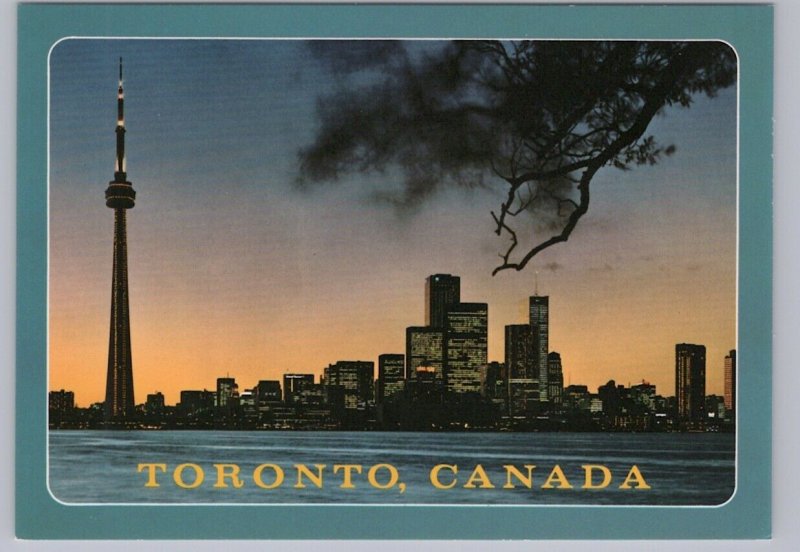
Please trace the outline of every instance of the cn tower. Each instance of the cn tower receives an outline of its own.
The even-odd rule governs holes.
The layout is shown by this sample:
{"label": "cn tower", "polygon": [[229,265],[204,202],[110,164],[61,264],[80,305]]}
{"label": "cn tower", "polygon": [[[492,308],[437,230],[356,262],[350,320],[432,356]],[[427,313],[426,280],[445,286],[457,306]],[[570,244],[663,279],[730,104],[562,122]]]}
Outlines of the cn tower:
{"label": "cn tower", "polygon": [[125,154],[125,142],[124,97],[122,73],[122,57],[119,63],[118,111],[116,129],[116,155],[114,177],[105,192],[106,206],[114,210],[114,242],[110,333],[105,408],[105,421],[119,422],[131,417],[134,412],[134,395],[130,331],[127,260],[126,225],[126,211],[134,207],[136,194],[131,183],[127,180]]}

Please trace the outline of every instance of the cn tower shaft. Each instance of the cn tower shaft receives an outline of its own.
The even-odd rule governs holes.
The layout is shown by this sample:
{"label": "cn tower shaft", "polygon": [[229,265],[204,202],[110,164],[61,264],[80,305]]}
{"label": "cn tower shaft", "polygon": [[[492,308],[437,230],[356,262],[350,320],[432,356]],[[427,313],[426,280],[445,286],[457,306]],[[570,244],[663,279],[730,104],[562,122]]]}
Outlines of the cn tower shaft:
{"label": "cn tower shaft", "polygon": [[107,207],[114,209],[114,242],[110,330],[105,410],[105,420],[114,422],[123,421],[134,414],[134,394],[130,330],[128,284],[126,221],[126,211],[134,207],[136,194],[126,175],[124,141],[125,133],[124,110],[124,95],[122,79],[122,62],[120,58],[120,77],[118,93],[118,113],[116,131],[116,153],[114,179],[109,184],[105,194]]}

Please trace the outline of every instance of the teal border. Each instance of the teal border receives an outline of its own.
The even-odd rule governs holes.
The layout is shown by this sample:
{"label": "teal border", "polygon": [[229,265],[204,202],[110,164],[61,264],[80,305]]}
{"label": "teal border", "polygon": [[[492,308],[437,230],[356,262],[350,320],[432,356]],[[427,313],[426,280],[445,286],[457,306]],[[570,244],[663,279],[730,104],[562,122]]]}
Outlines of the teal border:
{"label": "teal border", "polygon": [[[771,527],[771,389],[773,8],[765,5],[690,6],[360,5],[65,5],[21,4],[18,11],[18,123],[16,449],[16,533],[19,538],[52,539],[215,539],[219,538],[324,539],[572,539],[625,538],[634,539],[769,538]],[[740,55],[740,121],[739,412],[738,489],[732,500],[718,508],[527,507],[321,506],[66,506],[54,501],[46,489],[46,407],[44,403],[46,381],[47,75],[47,52],[56,41],[66,36],[239,37],[364,37],[444,38],[448,37],[718,39],[730,43]]]}

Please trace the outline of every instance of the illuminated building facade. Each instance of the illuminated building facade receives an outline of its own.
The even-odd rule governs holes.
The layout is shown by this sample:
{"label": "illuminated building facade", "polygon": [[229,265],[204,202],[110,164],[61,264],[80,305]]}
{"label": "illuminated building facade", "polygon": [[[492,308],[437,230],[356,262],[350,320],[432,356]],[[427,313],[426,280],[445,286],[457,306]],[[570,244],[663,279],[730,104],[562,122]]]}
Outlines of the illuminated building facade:
{"label": "illuminated building facade", "polygon": [[226,377],[217,379],[216,394],[216,406],[219,407],[229,408],[235,405],[235,401],[237,401],[239,396],[238,389],[235,378]]}
{"label": "illuminated building facade", "polygon": [[377,393],[376,400],[380,403],[389,398],[403,391],[404,387],[405,371],[405,358],[403,354],[383,354],[378,357],[378,370]]}
{"label": "illuminated building facade", "polygon": [[681,343],[676,345],[676,379],[675,392],[677,407],[677,416],[679,421],[697,422],[705,419],[705,393],[706,349],[703,345]]}
{"label": "illuminated building facade", "polygon": [[535,350],[532,330],[530,324],[505,325],[505,364],[507,371],[507,387],[509,416],[520,416],[534,408],[534,404],[539,401],[538,380],[537,375],[534,371],[534,358]]}
{"label": "illuminated building facade", "polygon": [[488,346],[488,305],[484,303],[458,303],[449,307],[447,313],[447,327],[445,337],[445,379],[448,390],[455,393],[480,392],[480,368],[487,364]]}
{"label": "illuminated building facade", "polygon": [[344,410],[353,410],[366,407],[366,403],[371,402],[374,395],[373,391],[374,363],[367,361],[339,361],[324,368],[324,383],[326,390],[332,396],[342,394]]}
{"label": "illuminated building facade", "polygon": [[736,354],[736,350],[731,350],[724,360],[724,402],[725,408],[729,411],[734,411],[736,403],[736,366],[737,359]]}
{"label": "illuminated building facade", "polygon": [[533,359],[534,363],[534,375],[538,378],[539,392],[539,399],[542,404],[548,400],[548,363],[549,341],[549,297],[536,295],[529,297],[529,322],[533,333],[534,345],[535,350]]}
{"label": "illuminated building facade", "polygon": [[314,374],[284,374],[283,379],[283,391],[284,401],[287,403],[292,403],[302,390],[313,385],[314,383]]}
{"label": "illuminated building facade", "polygon": [[550,352],[548,355],[548,376],[547,380],[548,390],[548,400],[551,409],[559,410],[563,403],[563,369],[561,355],[557,352]]}
{"label": "illuminated building facade", "polygon": [[408,327],[406,331],[406,379],[412,379],[416,376],[418,368],[423,367],[433,372],[434,379],[440,383],[444,383],[444,359],[445,333],[443,329],[427,327]]}

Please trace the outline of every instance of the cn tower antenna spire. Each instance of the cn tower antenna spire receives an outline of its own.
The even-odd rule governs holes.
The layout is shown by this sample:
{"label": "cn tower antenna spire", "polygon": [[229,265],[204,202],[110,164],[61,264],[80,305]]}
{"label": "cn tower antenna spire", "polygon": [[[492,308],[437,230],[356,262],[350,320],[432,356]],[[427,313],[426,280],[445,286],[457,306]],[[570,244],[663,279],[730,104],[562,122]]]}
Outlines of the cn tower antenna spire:
{"label": "cn tower antenna spire", "polygon": [[119,75],[118,98],[118,112],[116,130],[116,142],[115,175],[115,180],[120,183],[125,182],[127,177],[126,172],[125,145],[125,137],[124,100],[122,56],[119,59]]}

